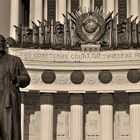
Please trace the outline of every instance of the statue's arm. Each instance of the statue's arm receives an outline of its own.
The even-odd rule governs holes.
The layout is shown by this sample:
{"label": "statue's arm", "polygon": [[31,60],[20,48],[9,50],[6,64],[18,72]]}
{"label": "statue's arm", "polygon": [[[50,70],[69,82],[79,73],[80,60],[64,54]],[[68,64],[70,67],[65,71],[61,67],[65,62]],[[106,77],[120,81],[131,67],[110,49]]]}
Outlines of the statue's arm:
{"label": "statue's arm", "polygon": [[29,85],[30,83],[30,77],[23,63],[20,58],[16,58],[18,59],[17,62],[18,60],[16,68],[18,70],[15,70],[19,72],[17,74],[16,72],[17,82],[17,86],[23,88]]}

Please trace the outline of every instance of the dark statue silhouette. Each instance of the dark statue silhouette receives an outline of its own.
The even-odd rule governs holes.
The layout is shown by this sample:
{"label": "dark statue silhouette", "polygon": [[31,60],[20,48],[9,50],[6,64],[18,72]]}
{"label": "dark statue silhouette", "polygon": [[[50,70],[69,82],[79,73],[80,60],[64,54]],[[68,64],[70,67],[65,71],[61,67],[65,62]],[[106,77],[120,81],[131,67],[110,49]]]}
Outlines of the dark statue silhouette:
{"label": "dark statue silhouette", "polygon": [[30,78],[20,58],[9,54],[7,52],[6,42],[5,38],[1,35],[0,36],[0,140],[21,140],[21,135],[20,116],[20,94],[19,87],[21,87],[23,88],[30,84]]}

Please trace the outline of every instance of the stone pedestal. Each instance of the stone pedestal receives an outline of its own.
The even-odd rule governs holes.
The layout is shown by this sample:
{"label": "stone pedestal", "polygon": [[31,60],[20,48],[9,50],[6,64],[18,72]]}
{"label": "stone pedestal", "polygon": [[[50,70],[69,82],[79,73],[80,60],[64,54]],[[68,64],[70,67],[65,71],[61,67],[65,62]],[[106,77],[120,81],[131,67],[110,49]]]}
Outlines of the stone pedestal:
{"label": "stone pedestal", "polygon": [[113,104],[112,106],[113,102],[113,96],[112,94],[108,94],[104,93],[106,94],[101,94],[100,101],[100,105],[101,103],[100,107],[101,123],[101,140],[113,140]]}
{"label": "stone pedestal", "polygon": [[83,96],[80,94],[71,94],[70,97],[70,105],[71,103],[70,110],[70,119],[71,117],[70,124],[70,139],[73,140],[83,140]]}
{"label": "stone pedestal", "polygon": [[41,140],[53,140],[53,94],[41,94]]}
{"label": "stone pedestal", "polygon": [[130,104],[130,140],[140,140],[140,94],[138,93],[139,94],[133,93],[135,94],[130,94],[129,98]]}

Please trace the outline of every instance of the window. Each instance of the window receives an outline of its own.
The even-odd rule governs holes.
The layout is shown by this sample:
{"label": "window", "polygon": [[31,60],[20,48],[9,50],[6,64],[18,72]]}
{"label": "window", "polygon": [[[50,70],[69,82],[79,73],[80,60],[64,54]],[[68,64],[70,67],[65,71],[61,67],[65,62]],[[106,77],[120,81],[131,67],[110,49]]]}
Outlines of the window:
{"label": "window", "polygon": [[22,0],[21,7],[22,5],[21,11],[22,17],[21,15],[22,19],[20,19],[22,25],[27,26],[29,26],[29,0]]}

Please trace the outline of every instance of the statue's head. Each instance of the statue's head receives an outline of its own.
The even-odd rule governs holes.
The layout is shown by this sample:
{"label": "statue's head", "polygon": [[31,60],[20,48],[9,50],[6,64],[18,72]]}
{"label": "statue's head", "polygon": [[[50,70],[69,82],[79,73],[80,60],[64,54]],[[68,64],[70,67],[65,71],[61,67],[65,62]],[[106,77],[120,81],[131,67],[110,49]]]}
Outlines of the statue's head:
{"label": "statue's head", "polygon": [[0,34],[0,53],[5,53],[6,49],[6,40],[4,36]]}

